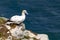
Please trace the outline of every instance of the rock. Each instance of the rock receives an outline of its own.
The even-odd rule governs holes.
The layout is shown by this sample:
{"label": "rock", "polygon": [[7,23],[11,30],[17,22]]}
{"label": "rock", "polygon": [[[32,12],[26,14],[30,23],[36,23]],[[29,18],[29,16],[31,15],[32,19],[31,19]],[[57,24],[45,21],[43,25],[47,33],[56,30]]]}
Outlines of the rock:
{"label": "rock", "polygon": [[29,38],[29,40],[35,40],[33,38]]}
{"label": "rock", "polygon": [[49,40],[48,37],[48,35],[44,34],[37,34],[36,39],[43,40]]}
{"label": "rock", "polygon": [[[25,26],[24,25],[24,24],[19,25],[19,26],[14,24],[13,24],[11,28],[10,31],[12,36],[16,37],[17,39],[25,37],[23,35],[23,31],[22,28],[23,30]],[[14,25],[16,26],[14,27],[13,25]],[[12,28],[13,26],[14,28]]]}
{"label": "rock", "polygon": [[24,30],[23,34],[26,38],[27,36],[28,38],[29,34],[28,30]]}
{"label": "rock", "polygon": [[9,31],[6,27],[5,25],[0,25],[0,36],[3,37],[7,38],[10,34],[11,33],[6,33]]}
{"label": "rock", "polygon": [[5,40],[12,40],[12,36],[9,35]]}
{"label": "rock", "polygon": [[0,40],[49,40],[48,37],[48,35],[44,34],[37,34],[30,31],[25,28],[25,24],[24,23],[18,24],[15,23],[10,21],[6,21],[9,19],[2,17],[0,17]]}
{"label": "rock", "polygon": [[23,39],[20,40],[29,40],[25,38]]}
{"label": "rock", "polygon": [[26,30],[24,31],[26,36],[27,35],[30,37],[35,37],[37,35],[35,35],[30,31]]}

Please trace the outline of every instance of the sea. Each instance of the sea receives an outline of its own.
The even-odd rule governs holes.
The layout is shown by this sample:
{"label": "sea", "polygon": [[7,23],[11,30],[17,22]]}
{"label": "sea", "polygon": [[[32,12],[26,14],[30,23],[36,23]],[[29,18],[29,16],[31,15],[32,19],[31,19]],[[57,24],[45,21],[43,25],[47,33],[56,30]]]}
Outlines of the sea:
{"label": "sea", "polygon": [[0,0],[0,17],[5,17],[10,19],[12,16],[17,15],[21,15],[22,11],[23,10],[27,10],[28,14],[27,16],[26,14],[26,20],[24,22],[25,25],[27,30],[29,30],[35,33],[42,34],[47,34],[49,38],[49,40],[60,40],[60,0]]}

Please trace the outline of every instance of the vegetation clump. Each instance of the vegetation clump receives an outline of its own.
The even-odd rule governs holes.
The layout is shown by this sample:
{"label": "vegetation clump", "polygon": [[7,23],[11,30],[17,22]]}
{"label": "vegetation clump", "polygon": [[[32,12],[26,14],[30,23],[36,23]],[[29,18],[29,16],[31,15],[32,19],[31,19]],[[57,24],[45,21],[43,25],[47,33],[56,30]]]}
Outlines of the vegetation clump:
{"label": "vegetation clump", "polygon": [[3,17],[0,17],[0,24],[5,24],[8,19]]}

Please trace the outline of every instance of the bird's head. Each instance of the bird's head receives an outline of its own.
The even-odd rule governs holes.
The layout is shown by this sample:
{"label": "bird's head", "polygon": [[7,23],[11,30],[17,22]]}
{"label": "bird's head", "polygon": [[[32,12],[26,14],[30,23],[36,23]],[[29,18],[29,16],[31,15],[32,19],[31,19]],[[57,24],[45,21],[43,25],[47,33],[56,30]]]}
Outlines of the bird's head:
{"label": "bird's head", "polygon": [[28,14],[27,10],[23,10],[22,13],[27,14],[28,16]]}

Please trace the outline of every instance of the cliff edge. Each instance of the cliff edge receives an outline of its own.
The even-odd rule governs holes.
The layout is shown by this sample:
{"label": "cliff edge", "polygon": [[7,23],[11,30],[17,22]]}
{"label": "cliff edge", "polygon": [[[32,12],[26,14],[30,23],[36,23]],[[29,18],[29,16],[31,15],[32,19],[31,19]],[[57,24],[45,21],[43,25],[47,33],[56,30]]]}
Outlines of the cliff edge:
{"label": "cliff edge", "polygon": [[18,24],[15,23],[7,20],[10,20],[4,17],[0,17],[0,40],[49,40],[48,37],[48,35],[44,34],[37,34],[30,31],[25,28],[25,24],[24,23]]}

